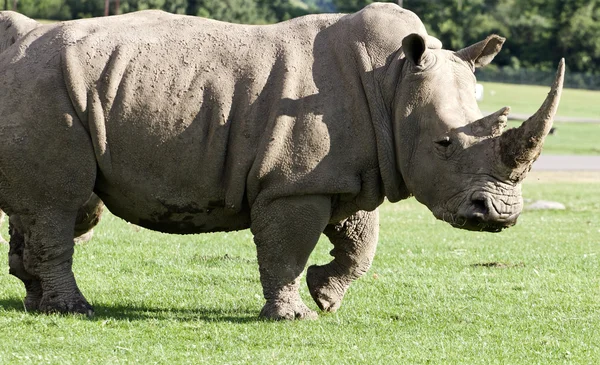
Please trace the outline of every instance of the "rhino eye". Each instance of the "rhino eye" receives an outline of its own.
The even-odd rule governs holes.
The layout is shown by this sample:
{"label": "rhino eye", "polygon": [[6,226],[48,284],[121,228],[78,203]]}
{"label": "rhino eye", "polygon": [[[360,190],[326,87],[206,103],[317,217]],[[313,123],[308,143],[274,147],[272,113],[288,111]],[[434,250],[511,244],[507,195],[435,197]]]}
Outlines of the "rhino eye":
{"label": "rhino eye", "polygon": [[446,147],[450,146],[452,142],[451,141],[449,137],[444,137],[444,138],[435,142],[435,143],[439,145],[439,146]]}

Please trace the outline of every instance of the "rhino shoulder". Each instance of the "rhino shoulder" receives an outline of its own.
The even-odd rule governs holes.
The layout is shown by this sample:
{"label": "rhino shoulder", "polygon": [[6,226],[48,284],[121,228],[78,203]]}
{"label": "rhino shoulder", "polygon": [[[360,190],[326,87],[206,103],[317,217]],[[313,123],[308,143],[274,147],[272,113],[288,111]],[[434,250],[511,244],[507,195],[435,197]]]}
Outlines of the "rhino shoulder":
{"label": "rhino shoulder", "polygon": [[34,29],[41,25],[40,23],[26,16],[13,11],[0,11],[0,53],[4,51],[18,40]]}
{"label": "rhino shoulder", "polygon": [[360,27],[367,29],[375,35],[381,36],[388,35],[392,37],[397,37],[403,34],[407,34],[415,32],[425,32],[425,28],[422,22],[416,14],[393,3],[372,3],[353,15],[356,21]]}
{"label": "rhino shoulder", "polygon": [[373,3],[356,13],[346,16],[342,21],[346,22],[349,29],[344,32],[347,34],[352,34],[356,38],[354,44],[362,44],[362,48],[372,60],[375,66],[380,66],[385,63],[388,56],[400,49],[403,38],[412,33],[417,33],[427,36],[425,27],[417,15],[392,3]]}

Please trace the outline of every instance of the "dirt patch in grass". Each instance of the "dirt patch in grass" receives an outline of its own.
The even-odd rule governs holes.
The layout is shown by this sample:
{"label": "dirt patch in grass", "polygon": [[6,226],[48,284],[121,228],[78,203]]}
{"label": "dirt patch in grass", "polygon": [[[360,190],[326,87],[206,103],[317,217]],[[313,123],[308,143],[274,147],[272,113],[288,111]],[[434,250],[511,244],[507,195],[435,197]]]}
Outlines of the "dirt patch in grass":
{"label": "dirt patch in grass", "polygon": [[514,263],[492,262],[485,262],[483,263],[479,263],[473,264],[470,266],[475,267],[498,268],[505,269],[503,268],[524,267],[524,265],[522,262],[518,263]]}

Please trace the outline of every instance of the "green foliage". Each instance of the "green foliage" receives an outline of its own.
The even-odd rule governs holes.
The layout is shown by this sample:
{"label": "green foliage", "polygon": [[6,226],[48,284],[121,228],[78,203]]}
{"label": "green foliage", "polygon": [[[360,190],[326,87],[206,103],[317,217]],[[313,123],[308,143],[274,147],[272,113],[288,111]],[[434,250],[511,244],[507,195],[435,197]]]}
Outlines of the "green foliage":
{"label": "green foliage", "polygon": [[257,2],[253,0],[205,0],[200,2],[196,15],[204,17],[211,18],[223,21],[250,24],[264,23],[276,20],[271,18],[266,9]]}
{"label": "green foliage", "polygon": [[18,11],[33,18],[53,19],[60,20],[67,20],[72,18],[71,9],[68,3],[63,0],[45,0],[41,1],[37,0],[20,0],[18,3]]}
{"label": "green foliage", "polygon": [[338,12],[348,13],[357,11],[357,10],[362,8],[374,2],[373,0],[333,0],[332,2]]}
{"label": "green foliage", "polygon": [[[86,18],[100,16],[104,15],[104,0],[65,0],[71,11],[71,19]],[[50,17],[49,19],[55,19]],[[39,2],[46,1],[42,0]],[[24,14],[28,15],[27,13]]]}

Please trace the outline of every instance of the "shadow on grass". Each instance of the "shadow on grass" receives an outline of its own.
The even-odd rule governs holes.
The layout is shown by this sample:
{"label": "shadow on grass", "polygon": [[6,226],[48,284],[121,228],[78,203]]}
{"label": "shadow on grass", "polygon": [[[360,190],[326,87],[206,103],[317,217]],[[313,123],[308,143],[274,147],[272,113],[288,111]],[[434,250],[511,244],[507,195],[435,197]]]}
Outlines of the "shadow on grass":
{"label": "shadow on grass", "polygon": [[4,298],[0,299],[0,309],[7,311],[16,311],[23,312],[25,311],[24,307],[24,303],[22,298],[12,297],[14,298]]}
{"label": "shadow on grass", "polygon": [[258,317],[258,313],[255,309],[239,308],[234,310],[225,308],[218,307],[208,308],[204,307],[190,308],[163,308],[147,306],[125,305],[115,305],[109,304],[97,303],[94,305],[95,313],[93,320],[127,320],[131,321],[142,320],[166,320],[186,322],[200,321],[219,322],[242,323],[255,322],[262,321]]}
{"label": "shadow on grass", "polygon": [[[257,310],[248,308],[229,309],[217,307],[213,308],[200,307],[196,308],[162,308],[147,306],[125,305],[116,305],[97,303],[94,305],[95,315],[89,320],[96,321],[103,321],[107,320],[124,321],[165,320],[185,322],[205,321],[215,322],[245,323],[262,321],[258,316]],[[18,297],[0,299],[0,309],[9,312],[16,312],[25,313],[23,300]],[[45,315],[38,312],[32,312],[31,315]]]}

